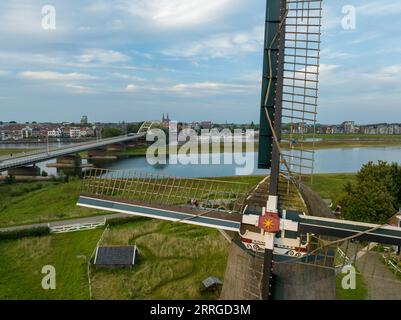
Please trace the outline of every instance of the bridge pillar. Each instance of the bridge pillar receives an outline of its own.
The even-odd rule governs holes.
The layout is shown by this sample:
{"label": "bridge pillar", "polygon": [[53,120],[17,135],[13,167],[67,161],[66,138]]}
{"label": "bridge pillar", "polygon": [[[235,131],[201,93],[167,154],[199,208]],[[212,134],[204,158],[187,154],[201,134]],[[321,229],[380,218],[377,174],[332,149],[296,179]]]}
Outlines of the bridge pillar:
{"label": "bridge pillar", "polygon": [[99,160],[98,161],[116,160],[117,158],[117,156],[109,154],[108,149],[104,148],[96,148],[98,149],[89,150],[88,153],[88,161],[94,160],[93,161]]}
{"label": "bridge pillar", "polygon": [[122,143],[115,143],[117,144],[112,144],[107,146],[107,151],[110,152],[121,151],[125,151],[126,149],[126,144]]}
{"label": "bridge pillar", "polygon": [[34,177],[35,176],[40,176],[41,174],[40,168],[35,165],[31,166],[27,166],[10,169],[8,171],[8,175],[17,176],[21,176],[25,177],[28,176]]}
{"label": "bridge pillar", "polygon": [[80,155],[78,154],[74,154],[76,155],[68,155],[57,158],[56,163],[62,167],[62,166],[69,167],[74,167],[81,166],[82,162],[82,159]]}
{"label": "bridge pillar", "polygon": [[78,154],[74,154],[72,155],[68,155],[59,157],[56,159],[56,163],[46,165],[49,167],[57,168],[57,172],[60,174],[62,173],[68,175],[78,176],[82,175],[82,159],[80,155]]}

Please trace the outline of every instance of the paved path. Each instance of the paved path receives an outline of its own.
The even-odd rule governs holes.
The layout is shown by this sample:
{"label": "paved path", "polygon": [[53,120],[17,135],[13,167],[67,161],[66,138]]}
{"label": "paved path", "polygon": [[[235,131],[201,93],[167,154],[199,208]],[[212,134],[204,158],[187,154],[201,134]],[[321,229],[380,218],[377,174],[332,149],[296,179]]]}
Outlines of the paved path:
{"label": "paved path", "polygon": [[[356,264],[359,272],[360,272],[367,287],[368,293],[367,300],[401,300],[401,281],[380,259],[381,255],[377,252],[369,250],[367,254],[366,248],[362,249],[358,248],[359,251]],[[354,244],[350,243],[347,255],[351,257],[351,261],[355,260],[355,252],[357,248]]]}
{"label": "paved path", "polygon": [[42,227],[50,226],[51,227],[65,226],[78,224],[91,223],[99,223],[104,221],[104,219],[127,217],[131,216],[133,215],[121,214],[108,214],[110,215],[105,215],[90,217],[86,217],[67,220],[57,221],[48,223],[28,224],[30,225],[13,226],[4,228],[0,228],[0,232],[21,230],[29,228]]}
{"label": "paved path", "polygon": [[358,259],[356,265],[361,273],[368,290],[368,300],[401,300],[401,280],[396,276],[392,272],[384,263],[380,261],[380,254],[376,252],[369,252],[369,254],[364,255],[362,258]]}

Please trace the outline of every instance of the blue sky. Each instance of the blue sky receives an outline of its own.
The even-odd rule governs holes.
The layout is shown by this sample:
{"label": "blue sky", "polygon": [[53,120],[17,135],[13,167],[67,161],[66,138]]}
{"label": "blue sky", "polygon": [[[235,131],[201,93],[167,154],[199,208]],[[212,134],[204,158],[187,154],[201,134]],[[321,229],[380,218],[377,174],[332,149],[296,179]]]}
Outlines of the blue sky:
{"label": "blue sky", "polygon": [[[265,1],[259,0],[59,0],[37,1],[33,0],[2,1],[0,7],[0,120],[35,121],[77,121],[84,113],[93,121],[135,121],[145,119],[160,119],[163,112],[168,112],[172,118],[182,121],[203,120],[238,122],[259,121],[259,111]],[[334,123],[352,119],[360,123],[381,122],[401,122],[401,0],[324,0],[324,30],[322,40],[322,58],[320,95],[318,120],[323,123]],[[42,8],[47,3],[56,7],[57,27],[53,32],[41,28]],[[356,6],[356,30],[344,30],[341,26],[343,5]]]}

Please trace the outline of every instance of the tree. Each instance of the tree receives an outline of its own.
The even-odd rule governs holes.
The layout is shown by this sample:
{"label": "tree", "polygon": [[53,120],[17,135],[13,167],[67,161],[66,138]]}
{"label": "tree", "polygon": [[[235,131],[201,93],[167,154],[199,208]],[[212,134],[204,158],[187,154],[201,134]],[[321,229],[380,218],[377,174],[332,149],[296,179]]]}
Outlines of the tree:
{"label": "tree", "polygon": [[356,183],[352,184],[347,184],[344,189],[344,193],[338,201],[342,208],[342,213],[345,219],[361,221],[373,223],[386,223],[390,217],[394,215],[401,202],[401,169],[397,163],[389,164],[380,160],[377,165],[371,162],[363,166],[357,175]]}
{"label": "tree", "polygon": [[102,131],[102,138],[109,138],[119,136],[123,134],[121,130],[120,130],[116,128],[111,127],[107,128],[104,128]]}
{"label": "tree", "polygon": [[384,161],[379,161],[377,164],[370,162],[364,165],[357,175],[357,184],[363,184],[366,180],[373,179],[382,183],[393,198],[394,200],[393,204],[397,209],[401,203],[401,169],[397,163],[389,164]]}
{"label": "tree", "polygon": [[127,125],[127,132],[130,133],[136,133],[138,132],[140,128],[143,123],[143,122],[139,123],[131,123]]}
{"label": "tree", "polygon": [[357,184],[356,186],[352,186],[348,194],[341,199],[342,214],[345,219],[352,220],[374,223],[386,223],[389,218],[394,215],[395,211],[393,204],[394,199],[393,198],[382,183],[373,179],[371,179],[362,184]]}

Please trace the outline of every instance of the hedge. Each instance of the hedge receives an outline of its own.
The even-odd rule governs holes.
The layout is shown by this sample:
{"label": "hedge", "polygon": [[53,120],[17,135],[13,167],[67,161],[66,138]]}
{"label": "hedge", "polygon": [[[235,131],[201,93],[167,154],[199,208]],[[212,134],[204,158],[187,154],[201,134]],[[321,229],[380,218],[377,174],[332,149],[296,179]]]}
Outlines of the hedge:
{"label": "hedge", "polygon": [[45,226],[43,227],[38,227],[26,229],[21,229],[17,230],[7,231],[0,232],[0,240],[13,240],[26,237],[38,237],[48,235],[50,234],[50,230],[49,227]]}
{"label": "hedge", "polygon": [[106,219],[106,225],[112,226],[126,224],[133,222],[136,222],[144,220],[148,220],[148,218],[135,216],[130,216],[128,217],[124,217],[112,218]]}

